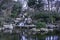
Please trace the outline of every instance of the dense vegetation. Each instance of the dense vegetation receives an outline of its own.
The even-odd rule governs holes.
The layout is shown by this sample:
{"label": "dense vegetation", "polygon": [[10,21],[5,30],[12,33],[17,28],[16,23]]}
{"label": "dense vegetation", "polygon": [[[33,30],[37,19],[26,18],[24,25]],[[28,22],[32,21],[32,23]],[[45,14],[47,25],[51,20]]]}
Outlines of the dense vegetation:
{"label": "dense vegetation", "polygon": [[[52,25],[55,25],[54,23],[56,23],[57,21],[60,21],[60,12],[58,12],[59,11],[59,7],[60,7],[60,2],[57,1],[57,2],[55,3],[55,6],[56,6],[56,11],[52,11],[52,10],[50,10],[49,6],[50,5],[49,2],[51,2],[52,5],[52,1],[54,1],[54,0],[48,0],[48,10],[44,10],[44,6],[45,5],[44,2],[42,0],[39,0],[37,1],[37,0],[28,0],[28,4],[27,5],[28,5],[28,9],[24,11],[22,11],[22,5],[20,4],[20,2],[16,2],[11,0],[3,0],[0,2],[0,14],[3,14],[3,18],[4,20],[2,20],[0,19],[0,27],[4,25],[4,23],[10,24],[11,23],[12,24],[12,23],[18,24],[20,21],[18,23],[15,23],[15,20],[18,17],[18,15],[20,15],[21,13],[24,14],[24,13],[27,13],[27,15],[23,15],[26,16],[24,17],[24,20],[21,21],[21,22],[24,21],[25,22],[24,20],[25,20],[25,17],[27,18],[31,17],[33,22],[31,24],[33,24],[34,23],[36,26],[37,29],[40,29],[40,28],[46,28],[46,24],[52,24]],[[17,31],[18,34],[15,33],[12,33],[12,34],[8,33],[7,34],[3,33],[3,31],[2,32],[0,32],[0,38],[1,38],[1,40],[8,40],[9,39],[9,40],[20,40],[21,38],[20,38],[20,34],[22,34],[23,36],[25,35],[23,35],[24,33],[23,32],[25,32],[28,33],[27,31],[24,29],[21,30],[19,29],[18,30],[14,28],[13,31]],[[29,35],[27,34],[27,35],[32,37],[34,36],[34,38],[36,38],[36,36],[37,36],[38,40],[44,40],[44,38],[46,38],[46,36],[48,36],[48,35],[59,35],[60,36],[60,23],[57,23],[57,24],[59,24],[58,27],[58,28],[53,30],[53,32],[51,32],[50,31],[46,34],[45,35],[41,35],[40,33],[38,34],[38,32],[37,32],[37,35],[30,35],[30,32],[29,32]],[[28,31],[30,31],[30,29],[27,29]],[[11,15],[9,14],[10,12],[11,11]],[[30,25],[27,22],[26,24]],[[10,10],[9,13],[8,10]],[[35,33],[33,30],[32,33],[34,32]],[[0,15],[1,17],[2,15]],[[20,33],[18,33],[20,31]],[[52,9],[52,6],[51,9]],[[32,9],[30,10],[30,9]],[[8,30],[9,31],[9,29]],[[44,31],[46,31],[44,30]],[[11,10],[10,9],[11,9]],[[32,10],[32,11],[31,10]],[[8,15],[7,15],[8,14]],[[5,30],[4,30],[5,31]],[[40,32],[40,31],[39,31]],[[23,33],[23,34],[22,34]],[[28,38],[28,37],[27,38]]]}
{"label": "dense vegetation", "polygon": [[13,7],[11,17],[13,18],[17,17],[17,14],[18,16],[21,12],[21,4],[17,2],[16,2]]}
{"label": "dense vegetation", "polygon": [[43,7],[44,3],[42,3],[42,0],[37,0],[39,1],[35,0],[29,0],[28,2],[28,6],[35,9],[41,9],[39,8]]}
{"label": "dense vegetation", "polygon": [[[28,7],[34,9],[34,11],[33,12],[25,10],[23,13],[28,12],[26,13],[31,13],[28,15],[30,15],[32,19],[37,21],[37,23],[36,24],[40,26],[40,25],[43,26],[44,26],[44,24],[50,23],[54,23],[59,20],[60,20],[60,14],[59,13],[55,11],[56,12],[52,11],[48,10],[49,11],[44,10],[40,10],[43,9],[44,5],[44,2],[41,0],[36,1],[38,0],[28,0]],[[5,10],[6,9],[13,4],[13,6],[11,10],[11,15],[5,16],[4,15],[5,19],[7,17],[12,18],[16,18],[22,11],[21,12],[22,8],[21,10],[22,6],[19,2],[14,2],[11,0],[5,0],[7,1],[2,1],[0,5],[0,10]],[[8,7],[6,6],[7,4],[8,2]],[[52,2],[51,0],[50,2]],[[48,0],[48,2],[49,2],[49,1]],[[10,5],[10,3],[11,3],[11,4]],[[4,4],[5,4],[5,5],[4,6]],[[7,14],[8,14],[8,13],[7,12]]]}

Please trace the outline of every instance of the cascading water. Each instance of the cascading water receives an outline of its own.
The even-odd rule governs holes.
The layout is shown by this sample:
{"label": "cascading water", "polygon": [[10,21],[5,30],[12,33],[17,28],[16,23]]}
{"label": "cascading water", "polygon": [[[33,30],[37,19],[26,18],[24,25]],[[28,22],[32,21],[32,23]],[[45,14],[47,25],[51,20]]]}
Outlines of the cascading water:
{"label": "cascading water", "polygon": [[[26,21],[29,20],[28,22],[30,22],[31,19],[29,17],[28,19],[24,16],[24,12],[23,11],[27,10],[28,8],[28,3],[27,5],[28,0],[16,0],[14,1],[19,1],[20,2],[22,6],[22,10],[21,11],[22,13],[18,16],[22,16],[23,19],[24,17],[24,21],[20,22],[19,25],[21,27],[22,27],[26,24],[27,26]],[[29,38],[26,38],[25,31],[20,32],[22,33],[21,38],[20,40],[29,40],[27,39],[31,40],[35,40],[33,38],[26,36]],[[27,30],[26,29],[26,31],[27,31]]]}
{"label": "cascading water", "polygon": [[22,5],[22,11],[25,11],[28,7],[27,2],[29,1],[27,0],[18,0]]}
{"label": "cascading water", "polygon": [[22,40],[27,40],[27,39],[24,34],[24,31],[21,39]]}
{"label": "cascading water", "polygon": [[18,1],[21,3],[22,7],[22,11],[26,11],[24,10],[28,9],[28,3],[27,5],[28,0],[13,0],[17,2]]}

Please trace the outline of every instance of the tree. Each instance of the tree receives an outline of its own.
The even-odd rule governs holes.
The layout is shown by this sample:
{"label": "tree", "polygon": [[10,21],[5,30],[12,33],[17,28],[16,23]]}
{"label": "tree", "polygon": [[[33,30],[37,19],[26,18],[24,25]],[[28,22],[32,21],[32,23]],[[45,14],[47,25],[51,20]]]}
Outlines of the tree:
{"label": "tree", "polygon": [[46,27],[46,23],[42,22],[41,23],[40,21],[36,23],[37,28],[45,28]]}
{"label": "tree", "polygon": [[29,7],[33,7],[35,4],[36,0],[28,0],[28,5]]}
{"label": "tree", "polygon": [[54,17],[50,15],[49,17],[50,21],[50,23],[54,23],[55,22],[55,18]]}
{"label": "tree", "polygon": [[13,18],[18,16],[16,15],[19,15],[21,11],[21,4],[19,2],[15,3],[15,5],[13,7],[11,17]]}
{"label": "tree", "polygon": [[28,6],[32,8],[37,8],[38,9],[43,6],[42,0],[29,0],[28,2]]}

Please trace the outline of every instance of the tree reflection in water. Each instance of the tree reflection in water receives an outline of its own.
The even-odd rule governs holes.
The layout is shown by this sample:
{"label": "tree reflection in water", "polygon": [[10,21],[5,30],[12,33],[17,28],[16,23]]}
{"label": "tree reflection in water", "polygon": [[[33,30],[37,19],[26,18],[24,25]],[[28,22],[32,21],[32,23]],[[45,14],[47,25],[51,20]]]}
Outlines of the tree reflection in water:
{"label": "tree reflection in water", "polygon": [[[40,39],[37,37],[36,38],[38,39],[30,38],[29,40],[56,40],[60,40],[59,37],[60,36],[48,36],[44,38],[43,37]],[[21,40],[28,40],[28,39],[25,38],[25,36],[21,36],[24,38]]]}
{"label": "tree reflection in water", "polygon": [[28,35],[26,36],[24,32],[22,35],[18,34],[0,34],[0,40],[60,40],[60,36],[54,35],[50,35],[52,36],[48,35],[36,35],[38,34],[34,35]]}
{"label": "tree reflection in water", "polygon": [[44,39],[46,40],[59,40],[59,37],[57,36],[49,36]]}

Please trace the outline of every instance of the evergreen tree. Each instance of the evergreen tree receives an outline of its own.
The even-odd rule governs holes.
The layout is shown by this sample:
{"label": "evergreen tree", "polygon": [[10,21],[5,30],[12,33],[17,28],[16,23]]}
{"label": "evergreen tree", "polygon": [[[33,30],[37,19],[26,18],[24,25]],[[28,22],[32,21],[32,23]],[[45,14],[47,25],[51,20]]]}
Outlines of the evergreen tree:
{"label": "evergreen tree", "polygon": [[32,8],[37,8],[38,9],[43,6],[43,4],[42,0],[28,0],[28,6]]}

